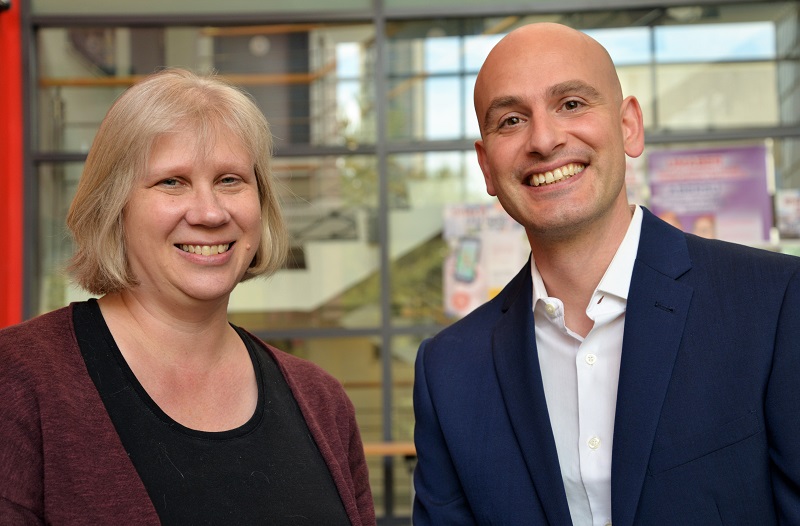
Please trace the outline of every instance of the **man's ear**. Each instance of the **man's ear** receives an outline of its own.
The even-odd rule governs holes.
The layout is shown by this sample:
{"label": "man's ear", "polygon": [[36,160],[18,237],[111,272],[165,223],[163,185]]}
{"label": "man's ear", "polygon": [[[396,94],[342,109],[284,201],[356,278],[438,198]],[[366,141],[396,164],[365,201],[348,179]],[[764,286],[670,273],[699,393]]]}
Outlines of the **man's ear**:
{"label": "man's ear", "polygon": [[481,138],[474,143],[477,156],[478,162],[483,174],[488,195],[495,196],[497,195],[492,178],[485,148]]}
{"label": "man's ear", "polygon": [[639,157],[642,153],[644,149],[644,129],[642,111],[638,101],[634,96],[628,96],[622,102],[620,112],[625,153],[630,157]]}

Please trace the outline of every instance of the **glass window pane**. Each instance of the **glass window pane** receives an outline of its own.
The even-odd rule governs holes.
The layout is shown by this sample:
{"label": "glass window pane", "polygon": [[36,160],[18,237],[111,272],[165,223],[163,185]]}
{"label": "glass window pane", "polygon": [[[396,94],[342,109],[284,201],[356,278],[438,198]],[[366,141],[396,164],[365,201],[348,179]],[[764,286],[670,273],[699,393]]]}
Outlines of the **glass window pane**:
{"label": "glass window pane", "polygon": [[300,24],[296,25],[233,27],[107,28],[45,28],[37,33],[39,62],[39,128],[37,149],[44,151],[86,151],[106,111],[116,97],[141,76],[165,66],[182,66],[201,73],[214,71],[251,94],[268,119],[279,148],[284,144],[348,145],[360,143],[371,144],[375,141],[373,59],[373,29],[367,25]]}
{"label": "glass window pane", "polygon": [[491,19],[469,19],[465,20],[449,20],[394,22],[389,25],[388,59],[389,82],[387,112],[387,134],[390,140],[411,141],[473,139],[479,135],[472,104],[472,95],[476,73],[492,45],[500,39],[499,35],[474,34],[485,30]]}
{"label": "glass window pane", "polygon": [[472,88],[474,84],[474,77],[452,76],[428,76],[420,75],[401,80],[391,84],[389,93],[388,120],[388,137],[394,140],[431,140],[454,139],[477,136],[477,132],[468,136],[468,132],[478,131],[474,123],[474,113],[472,109]]}
{"label": "glass window pane", "polygon": [[618,28],[587,30],[583,31],[602,44],[608,51],[617,67],[636,64],[648,64],[652,61],[651,44],[651,28],[635,27],[633,28]]}
{"label": "glass window pane", "polygon": [[74,251],[72,241],[66,229],[65,220],[69,207],[76,190],[83,167],[83,163],[48,163],[37,166],[37,174],[39,189],[38,226],[39,232],[33,237],[38,240],[37,248],[39,256],[35,262],[36,268],[34,274],[39,279],[35,280],[40,291],[36,307],[36,313],[42,313],[65,306],[71,302],[86,299],[90,294],[72,285],[64,267]]}
{"label": "glass window pane", "polygon": [[790,139],[776,140],[774,143],[775,165],[776,175],[776,187],[779,189],[800,189],[800,138],[788,138]]}
{"label": "glass window pane", "polygon": [[658,109],[657,121],[660,128],[673,129],[703,129],[777,125],[780,121],[779,116],[776,81],[776,67],[774,62],[737,62],[731,63],[662,65],[657,67],[656,74]]}
{"label": "glass window pane", "polygon": [[390,232],[392,311],[395,322],[402,325],[435,323],[446,324],[453,320],[445,314],[443,291],[443,265],[449,247],[443,236],[446,205],[493,203],[494,199],[486,193],[484,181],[473,152],[432,152],[425,154],[392,155],[389,160],[390,198],[391,207],[389,220]]}
{"label": "glass window pane", "polygon": [[441,36],[437,36],[445,32],[441,29],[433,28],[428,33],[428,37],[424,43],[424,70],[428,73],[449,73],[461,71],[461,47],[462,39],[459,37],[451,37]]}
{"label": "glass window pane", "polygon": [[617,66],[617,72],[622,88],[623,96],[627,96],[632,95],[636,97],[642,109],[645,128],[650,130],[654,125],[654,111],[656,101],[653,93],[652,70],[651,66],[647,65],[630,65],[626,66]]}
{"label": "glass window pane", "polygon": [[775,25],[769,22],[744,22],[746,23],[702,24],[687,26],[661,26],[655,28],[655,48],[656,60],[663,63],[676,62],[698,62],[744,60],[769,60],[775,58]]}
{"label": "glass window pane", "polygon": [[377,170],[374,157],[368,156],[331,157],[275,158],[272,170],[282,183],[283,212],[288,224],[293,249],[290,267],[279,271],[268,279],[254,279],[241,284],[233,291],[229,309],[246,326],[259,330],[316,327],[342,327],[353,328],[374,327],[380,324],[379,246],[377,241]]}
{"label": "glass window pane", "polygon": [[800,121],[800,54],[796,54],[793,58],[789,58],[782,60],[777,63],[777,91],[776,96],[780,114],[780,120],[783,125],[797,125]]}
{"label": "glass window pane", "polygon": [[464,128],[463,137],[467,139],[476,140],[480,138],[480,126],[475,111],[472,94],[474,90],[477,75],[468,75],[464,78],[464,82],[463,92],[466,94],[463,100],[464,122]]}
{"label": "glass window pane", "polygon": [[289,25],[218,28],[206,28],[202,32],[213,39],[213,66],[222,76],[230,76],[233,82],[241,85],[252,94],[271,123],[273,134],[279,139],[278,148],[283,144],[343,145],[353,143],[374,143],[374,83],[370,76],[373,69],[374,53],[374,29],[366,25],[297,24]]}
{"label": "glass window pane", "polygon": [[775,202],[776,226],[781,251],[800,256],[800,139],[795,138],[774,141],[773,148],[775,163],[775,185],[776,189]]}
{"label": "glass window pane", "polygon": [[87,153],[90,147],[100,123],[115,99],[121,94],[125,87],[94,87],[72,86],[49,79],[45,79],[40,82],[38,96],[37,151],[74,152]]}
{"label": "glass window pane", "polygon": [[491,50],[502,38],[504,34],[492,34],[490,35],[476,35],[466,36],[464,45],[465,49],[464,57],[465,67],[467,71],[477,72],[480,68]]}
{"label": "glass window pane", "polygon": [[457,77],[432,77],[425,80],[424,110],[425,122],[424,139],[431,140],[460,138],[463,134],[465,116],[462,112],[463,105],[462,101],[466,100],[466,96],[461,95],[462,81]]}

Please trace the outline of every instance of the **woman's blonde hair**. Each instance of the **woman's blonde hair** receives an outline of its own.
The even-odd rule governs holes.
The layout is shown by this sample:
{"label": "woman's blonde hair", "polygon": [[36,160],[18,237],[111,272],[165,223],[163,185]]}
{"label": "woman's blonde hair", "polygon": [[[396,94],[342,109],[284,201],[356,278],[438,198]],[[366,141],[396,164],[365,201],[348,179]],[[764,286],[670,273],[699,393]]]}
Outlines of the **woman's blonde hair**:
{"label": "woman's blonde hair", "polygon": [[76,194],[67,216],[67,223],[76,245],[69,269],[75,281],[91,293],[101,295],[136,286],[137,282],[128,265],[122,219],[123,212],[136,182],[145,172],[153,143],[162,135],[181,129],[188,129],[197,134],[200,144],[204,144],[220,131],[231,133],[238,138],[253,160],[258,186],[263,224],[261,242],[243,279],[270,274],[280,268],[286,256],[288,241],[285,225],[276,194],[276,183],[270,169],[272,153],[272,137],[265,117],[248,95],[215,76],[199,76],[184,69],[170,68],[150,75],[126,90],[114,103],[101,124],[88,155]]}

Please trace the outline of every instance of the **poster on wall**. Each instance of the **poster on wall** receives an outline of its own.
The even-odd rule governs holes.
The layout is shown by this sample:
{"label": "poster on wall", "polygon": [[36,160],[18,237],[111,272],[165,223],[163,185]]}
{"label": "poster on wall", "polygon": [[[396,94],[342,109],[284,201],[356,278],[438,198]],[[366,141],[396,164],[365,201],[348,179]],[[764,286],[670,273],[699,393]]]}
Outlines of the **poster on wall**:
{"label": "poster on wall", "polygon": [[772,207],[767,185],[768,169],[768,151],[764,145],[713,149],[681,150],[668,150],[650,153],[648,157],[651,211],[663,219],[686,231],[708,238],[716,238],[739,243],[756,243],[769,241],[772,224]]}
{"label": "poster on wall", "polygon": [[800,239],[800,189],[783,189],[777,191],[775,199],[776,205],[777,226],[779,233],[781,239]]}
{"label": "poster on wall", "polygon": [[530,250],[524,228],[512,219],[498,203],[491,204],[453,205],[445,207],[443,236],[449,250],[443,266],[444,308],[446,315],[453,317],[463,317],[477,307],[493,297],[516,275],[527,260]]}
{"label": "poster on wall", "polygon": [[649,201],[650,190],[645,175],[644,155],[634,158],[626,156],[626,170],[625,183],[629,203],[647,206]]}

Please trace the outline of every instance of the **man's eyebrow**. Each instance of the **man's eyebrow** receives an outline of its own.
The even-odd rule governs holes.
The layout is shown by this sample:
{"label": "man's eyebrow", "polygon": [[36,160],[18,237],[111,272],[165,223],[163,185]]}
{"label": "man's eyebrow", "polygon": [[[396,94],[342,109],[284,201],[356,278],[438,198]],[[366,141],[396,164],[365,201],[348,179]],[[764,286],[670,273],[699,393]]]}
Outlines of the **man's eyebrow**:
{"label": "man's eyebrow", "polygon": [[483,129],[487,129],[489,126],[489,122],[492,114],[499,110],[521,104],[521,98],[516,96],[502,96],[504,97],[499,97],[492,100],[485,113],[483,123]]}
{"label": "man's eyebrow", "polygon": [[548,91],[551,97],[561,97],[571,95],[579,95],[594,100],[602,99],[601,93],[591,85],[579,80],[570,80],[552,86]]}

